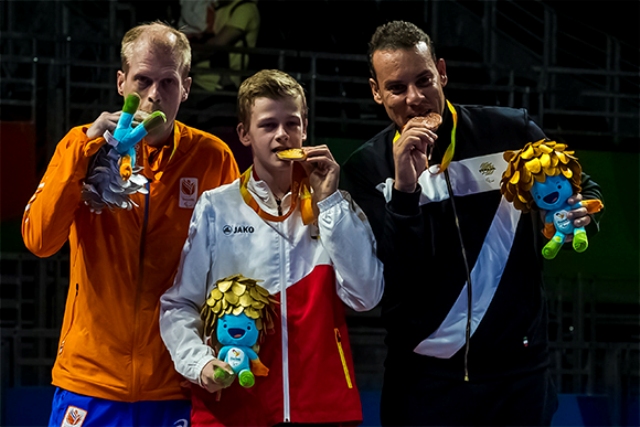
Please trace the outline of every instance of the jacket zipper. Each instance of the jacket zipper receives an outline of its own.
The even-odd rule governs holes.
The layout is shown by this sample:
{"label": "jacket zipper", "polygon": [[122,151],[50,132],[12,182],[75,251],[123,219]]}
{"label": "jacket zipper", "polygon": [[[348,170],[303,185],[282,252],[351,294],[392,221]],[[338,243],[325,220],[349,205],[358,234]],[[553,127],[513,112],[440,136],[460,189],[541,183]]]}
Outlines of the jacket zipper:
{"label": "jacket zipper", "polygon": [[78,295],[79,289],[79,285],[77,282],[75,285],[75,294],[73,302],[71,315],[69,324],[68,328],[64,333],[63,337],[59,345],[58,354],[62,354],[66,340],[73,326],[75,319],[75,314]]}
{"label": "jacket zipper", "polygon": [[149,213],[150,191],[150,184],[148,181],[146,185],[147,192],[144,199],[145,203],[143,221],[141,229],[139,254],[138,277],[135,296],[134,315],[134,324],[132,348],[132,387],[131,392],[132,398],[136,399],[138,388],[139,387],[137,374],[136,347],[138,341],[139,315],[140,295],[142,291],[144,268],[145,244]]}
{"label": "jacket zipper", "polygon": [[[287,286],[286,275],[286,254],[284,240],[281,236],[278,236],[279,241],[280,259],[280,292],[281,296],[280,300],[282,347],[282,363],[283,399],[283,421],[287,423],[290,422],[290,406],[289,373],[288,348],[287,303],[286,284]],[[279,228],[283,228],[283,223],[279,223]]]}
{"label": "jacket zipper", "polygon": [[338,328],[334,328],[334,332],[335,338],[339,353],[342,364],[345,377],[348,388],[352,390],[353,386],[349,370],[344,353],[342,345],[341,336],[340,332]]}

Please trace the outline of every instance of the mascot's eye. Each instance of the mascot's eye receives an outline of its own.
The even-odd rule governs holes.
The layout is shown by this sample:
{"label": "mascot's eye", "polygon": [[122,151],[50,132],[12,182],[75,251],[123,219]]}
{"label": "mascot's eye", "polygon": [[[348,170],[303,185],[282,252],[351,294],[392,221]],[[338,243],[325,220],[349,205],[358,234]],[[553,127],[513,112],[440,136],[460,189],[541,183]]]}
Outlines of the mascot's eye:
{"label": "mascot's eye", "polygon": [[226,329],[227,328],[227,324],[225,322],[224,324],[223,322],[222,327]]}
{"label": "mascot's eye", "polygon": [[559,185],[557,187],[559,190],[563,188],[561,187],[563,186]]}
{"label": "mascot's eye", "polygon": [[541,195],[537,195],[536,197],[537,199],[541,199]]}
{"label": "mascot's eye", "polygon": [[248,332],[250,329],[251,331],[251,327],[249,324],[247,327]]}

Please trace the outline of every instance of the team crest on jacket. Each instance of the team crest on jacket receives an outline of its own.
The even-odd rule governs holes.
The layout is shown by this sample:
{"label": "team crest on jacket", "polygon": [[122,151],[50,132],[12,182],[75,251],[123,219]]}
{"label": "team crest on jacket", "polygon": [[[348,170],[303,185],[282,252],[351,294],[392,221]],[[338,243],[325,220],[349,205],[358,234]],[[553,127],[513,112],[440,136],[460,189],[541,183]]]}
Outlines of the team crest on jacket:
{"label": "team crest on jacket", "polygon": [[68,406],[67,410],[63,418],[62,422],[61,427],[81,427],[85,420],[87,415],[87,411],[73,406]]}
{"label": "team crest on jacket", "polygon": [[179,200],[179,208],[193,208],[197,200],[198,192],[198,179],[193,177],[184,177],[180,179]]}
{"label": "team crest on jacket", "polygon": [[480,166],[479,172],[483,175],[487,176],[493,174],[493,173],[496,169],[494,165],[490,162],[483,162]]}
{"label": "team crest on jacket", "polygon": [[489,183],[492,183],[496,181],[490,176],[495,172],[496,169],[494,165],[490,162],[483,162],[480,166],[479,172],[484,176],[485,176],[485,180]]}

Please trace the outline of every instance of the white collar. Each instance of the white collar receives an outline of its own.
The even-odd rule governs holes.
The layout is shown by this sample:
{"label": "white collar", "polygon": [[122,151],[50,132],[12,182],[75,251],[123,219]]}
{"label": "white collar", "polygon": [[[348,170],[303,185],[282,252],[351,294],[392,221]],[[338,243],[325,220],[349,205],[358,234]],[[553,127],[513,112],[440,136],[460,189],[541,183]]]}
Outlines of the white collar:
{"label": "white collar", "polygon": [[252,173],[247,184],[247,188],[262,210],[274,216],[288,212],[291,201],[291,192],[288,192],[280,201],[280,212],[278,212],[278,200],[264,180],[256,180]]}

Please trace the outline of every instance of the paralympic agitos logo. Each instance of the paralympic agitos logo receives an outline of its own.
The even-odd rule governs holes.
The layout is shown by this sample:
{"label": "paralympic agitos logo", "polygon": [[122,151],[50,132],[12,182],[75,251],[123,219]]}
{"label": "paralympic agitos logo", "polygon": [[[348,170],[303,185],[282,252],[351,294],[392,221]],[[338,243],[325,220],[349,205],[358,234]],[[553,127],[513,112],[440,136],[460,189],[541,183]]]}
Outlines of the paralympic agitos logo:
{"label": "paralympic agitos logo", "polygon": [[229,225],[225,225],[223,228],[223,232],[225,235],[240,234],[247,234],[254,233],[254,230],[255,231],[253,226],[241,225],[234,225],[236,226]]}

